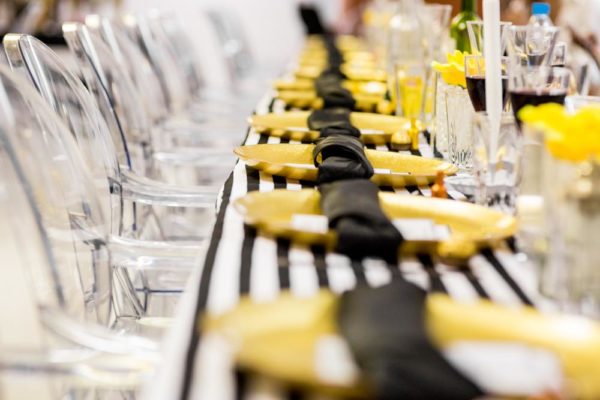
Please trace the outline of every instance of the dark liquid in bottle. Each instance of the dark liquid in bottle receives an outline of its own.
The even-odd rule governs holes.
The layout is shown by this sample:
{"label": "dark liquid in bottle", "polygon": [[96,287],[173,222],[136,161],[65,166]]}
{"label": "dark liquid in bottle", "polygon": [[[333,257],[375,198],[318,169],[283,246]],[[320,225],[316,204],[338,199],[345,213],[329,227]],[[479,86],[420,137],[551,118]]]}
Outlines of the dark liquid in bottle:
{"label": "dark liquid in bottle", "polygon": [[[474,77],[466,77],[467,88],[469,96],[474,108],[476,112],[482,111],[486,111],[486,98],[485,81],[485,77],[481,76]],[[508,79],[503,77],[502,82],[502,89],[503,107],[505,106],[508,100],[508,94],[507,90],[508,84]]]}
{"label": "dark liquid in bottle", "polygon": [[510,92],[512,107],[519,127],[521,122],[517,116],[520,109],[528,105],[536,106],[541,104],[550,103],[555,103],[564,105],[566,95],[566,91],[562,92],[550,91],[540,91],[519,90]]}

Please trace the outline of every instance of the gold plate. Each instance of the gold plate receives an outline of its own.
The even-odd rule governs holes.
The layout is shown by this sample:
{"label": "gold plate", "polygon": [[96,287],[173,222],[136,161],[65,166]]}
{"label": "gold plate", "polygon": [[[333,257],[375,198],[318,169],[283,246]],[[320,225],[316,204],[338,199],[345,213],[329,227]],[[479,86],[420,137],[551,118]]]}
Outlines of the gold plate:
{"label": "gold plate", "polygon": [[[312,131],[308,129],[308,119],[311,112],[303,111],[294,111],[290,112],[265,114],[263,115],[254,115],[249,118],[249,123],[260,133],[278,137],[284,137],[293,140],[305,141],[306,140],[315,141],[319,136],[319,131]],[[389,142],[393,134],[400,132],[401,136],[398,140],[399,145],[410,145],[411,141],[407,132],[410,127],[410,122],[405,118],[401,117],[369,113],[354,112],[350,114],[350,122],[356,127],[361,130],[361,139],[364,143],[371,144],[384,144]]]}
{"label": "gold plate", "polygon": [[[313,163],[313,154],[314,144],[261,144],[237,147],[233,152],[248,165],[271,175],[281,176],[292,179],[312,181],[316,181],[318,170]],[[387,151],[379,151],[366,149],[365,153],[376,172],[370,180],[381,186],[403,187],[409,185],[423,186],[434,182],[437,172],[442,171],[447,175],[455,174],[458,170],[454,165],[440,160]]]}
{"label": "gold plate", "polygon": [[[386,83],[380,82],[366,82],[345,80],[342,84],[343,87],[353,93],[371,95],[377,95],[381,97],[385,96],[387,89]],[[297,91],[301,92],[310,91],[314,92],[315,89],[314,80],[308,79],[279,79],[274,82],[274,88],[279,91]]]}
{"label": "gold plate", "polygon": [[[399,250],[403,254],[413,254],[419,252],[432,252],[451,259],[464,259],[475,253],[479,247],[494,245],[516,233],[517,224],[513,217],[485,207],[459,201],[380,192],[380,204],[385,214],[391,219],[430,219],[436,224],[448,226],[450,230],[450,236],[445,241],[405,241]],[[337,239],[334,231],[330,230],[326,233],[310,232],[296,229],[292,223],[293,215],[321,215],[320,202],[320,193],[312,188],[299,191],[277,190],[269,192],[253,192],[238,200],[233,204],[244,217],[246,223],[259,229],[266,235],[287,238],[306,245],[321,244],[333,249]]]}
{"label": "gold plate", "polygon": [[[338,352],[328,361],[350,373],[342,374],[343,378],[333,382],[319,370],[323,346],[334,338],[341,338],[336,322],[339,308],[339,297],[327,290],[320,290],[311,298],[296,297],[290,291],[283,291],[275,301],[256,303],[248,296],[242,297],[237,308],[222,315],[204,315],[201,326],[208,333],[222,335],[236,345],[236,361],[242,368],[297,386],[315,389],[322,393],[347,398],[373,398],[359,374],[353,374],[356,364],[343,353]],[[541,312],[531,307],[507,307],[484,300],[466,303],[456,301],[447,295],[438,293],[427,296],[424,319],[430,339],[437,348],[444,349],[471,344],[490,344],[519,345],[532,351],[553,354],[560,365],[565,380],[558,398],[600,399],[600,382],[597,371],[600,367],[600,325],[595,321],[575,316]],[[511,398],[524,398],[523,392],[509,393],[504,395]]]}
{"label": "gold plate", "polygon": [[[276,97],[281,100],[289,107],[302,110],[313,109],[322,109],[324,104],[323,99],[317,96],[316,92],[312,91],[278,91]],[[390,115],[394,112],[394,104],[382,96],[367,95],[361,94],[357,94],[353,96],[356,102],[354,109],[358,111],[367,112],[375,112],[379,114]]]}
{"label": "gold plate", "polygon": [[[349,80],[356,81],[369,81],[386,82],[387,76],[386,72],[384,70],[372,68],[362,68],[343,64],[340,69]],[[314,66],[302,66],[296,70],[295,75],[297,78],[304,79],[316,79],[323,71],[323,66],[318,65]]]}

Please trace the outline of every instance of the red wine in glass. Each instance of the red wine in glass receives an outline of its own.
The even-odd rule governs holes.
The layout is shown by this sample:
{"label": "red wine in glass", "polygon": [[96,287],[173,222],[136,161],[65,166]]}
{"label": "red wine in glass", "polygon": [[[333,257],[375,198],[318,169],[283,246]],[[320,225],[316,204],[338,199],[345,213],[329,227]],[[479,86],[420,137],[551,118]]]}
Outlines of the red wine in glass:
{"label": "red wine in glass", "polygon": [[521,122],[518,117],[518,111],[527,105],[531,105],[535,106],[547,103],[555,103],[564,105],[565,99],[567,93],[566,90],[547,89],[543,90],[519,89],[510,92],[512,106],[517,122],[520,126]]}
{"label": "red wine in glass", "polygon": [[[471,77],[466,77],[467,88],[471,102],[476,112],[482,111],[486,111],[486,103],[485,76],[473,76]],[[502,82],[502,88],[503,108],[505,107],[508,100],[508,78],[503,77]]]}

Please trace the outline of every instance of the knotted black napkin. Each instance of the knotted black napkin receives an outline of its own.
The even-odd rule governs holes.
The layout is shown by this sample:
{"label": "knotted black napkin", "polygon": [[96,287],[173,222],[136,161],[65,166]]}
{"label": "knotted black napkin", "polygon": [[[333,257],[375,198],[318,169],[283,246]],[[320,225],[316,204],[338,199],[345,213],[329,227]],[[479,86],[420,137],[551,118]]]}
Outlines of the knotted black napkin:
{"label": "knotted black napkin", "polygon": [[344,78],[338,67],[333,66],[323,71],[319,77],[315,81],[315,88],[318,96],[324,100],[323,108],[340,107],[351,109],[355,108],[356,102],[350,91],[342,87],[342,83]]}
{"label": "knotted black napkin", "polygon": [[480,389],[457,371],[447,362],[429,340],[425,325],[425,307],[426,293],[421,289],[401,279],[396,279],[390,284],[377,288],[362,286],[342,295],[338,315],[338,322],[341,334],[346,338],[356,360],[375,392],[377,400],[411,399],[435,400],[466,400],[476,398],[484,395]]}
{"label": "knotted black napkin", "polygon": [[322,132],[321,133],[320,137],[326,137],[334,135],[341,135],[352,136],[358,138],[360,137],[360,131],[350,123],[350,110],[343,108],[327,108],[329,109],[316,110],[312,112],[308,118],[308,125],[309,129]]}
{"label": "knotted black napkin", "polygon": [[319,139],[313,151],[313,157],[314,165],[319,168],[317,182],[320,184],[349,179],[368,179],[374,174],[374,170],[365,154],[362,142],[355,137],[342,135],[335,135]]}
{"label": "knotted black napkin", "polygon": [[389,220],[380,207],[378,194],[379,190],[375,184],[365,179],[351,179],[320,185],[321,199],[321,207],[323,214],[327,216],[329,221],[329,226],[337,232],[338,238],[336,251],[353,259],[360,260],[368,256],[379,257],[391,264],[396,264],[398,249],[403,240],[402,236]]}

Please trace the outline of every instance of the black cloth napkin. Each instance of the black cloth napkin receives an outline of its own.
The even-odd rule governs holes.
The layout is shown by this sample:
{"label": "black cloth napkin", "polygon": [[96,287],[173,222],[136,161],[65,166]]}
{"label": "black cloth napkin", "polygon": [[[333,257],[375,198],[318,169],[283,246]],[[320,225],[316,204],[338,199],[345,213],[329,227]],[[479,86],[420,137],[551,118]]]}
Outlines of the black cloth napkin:
{"label": "black cloth napkin", "polygon": [[365,179],[350,179],[320,185],[321,199],[320,203],[323,214],[327,216],[329,221],[329,226],[337,232],[338,238],[336,251],[356,260],[361,260],[367,256],[379,257],[391,264],[396,264],[398,249],[403,240],[402,236],[389,220],[380,207],[378,194],[379,190],[375,184]]}
{"label": "black cloth napkin", "polygon": [[321,132],[321,137],[326,137],[334,135],[345,135],[360,138],[360,131],[350,123],[350,110],[343,108],[327,108],[329,109],[316,110],[312,112],[308,118],[308,125],[309,129],[319,131]]}
{"label": "black cloth napkin", "polygon": [[339,70],[339,67],[331,67],[328,69],[324,70],[321,74],[315,81],[315,88],[318,96],[324,100],[323,108],[341,107],[351,109],[355,108],[356,102],[350,91],[342,87],[343,76]]}
{"label": "black cloth napkin", "polygon": [[298,9],[302,21],[304,25],[305,31],[307,35],[321,35],[326,33],[326,30],[322,22],[321,16],[318,10],[315,6],[311,5],[304,4],[300,4]]}
{"label": "black cloth napkin", "polygon": [[374,170],[366,156],[363,146],[359,139],[351,136],[334,135],[325,138],[319,139],[313,151],[313,162],[319,169],[317,182],[320,184],[349,179],[368,179],[374,174]]}
{"label": "black cloth napkin", "polygon": [[341,333],[347,340],[354,356],[379,400],[413,399],[432,400],[467,400],[483,396],[481,389],[453,368],[433,345],[427,335],[425,324],[425,307],[426,293],[421,289],[401,279],[395,279],[392,283],[378,288],[361,286],[342,295],[338,315],[338,323]]}

